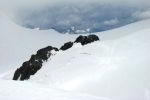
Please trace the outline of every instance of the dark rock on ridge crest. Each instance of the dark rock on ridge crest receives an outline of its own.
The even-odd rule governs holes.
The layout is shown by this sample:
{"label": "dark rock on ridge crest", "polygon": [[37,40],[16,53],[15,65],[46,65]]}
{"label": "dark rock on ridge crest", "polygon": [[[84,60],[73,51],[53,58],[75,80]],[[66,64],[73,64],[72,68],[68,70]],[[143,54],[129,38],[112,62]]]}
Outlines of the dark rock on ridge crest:
{"label": "dark rock on ridge crest", "polygon": [[68,49],[72,47],[73,46],[73,42],[68,42],[64,44],[60,49],[60,50],[64,50],[63,51]]}
{"label": "dark rock on ridge crest", "polygon": [[91,35],[85,36],[80,35],[74,42],[75,43],[81,43],[81,45],[85,45],[91,43],[95,41],[98,41],[99,39],[99,37],[95,35]]}
{"label": "dark rock on ridge crest", "polygon": [[31,59],[30,57],[29,61],[24,62],[21,67],[16,70],[13,77],[13,80],[19,80],[23,81],[24,80],[28,80],[32,74],[33,76],[37,71],[41,69],[42,67],[43,62],[47,61],[50,57],[51,56],[53,55],[51,51],[53,51],[51,50],[57,51],[61,50],[64,51],[72,47],[74,43],[81,43],[81,45],[85,45],[99,40],[99,37],[95,35],[91,35],[85,36],[80,35],[79,38],[78,36],[74,42],[68,42],[64,44],[64,45],[59,48],[61,49],[59,49],[55,47],[49,46],[41,49],[37,51],[37,53],[33,55],[31,55]]}
{"label": "dark rock on ridge crest", "polygon": [[48,47],[40,49],[41,50],[38,50],[36,55],[32,55],[29,61],[24,62],[21,67],[16,70],[14,74],[13,80],[19,80],[17,79],[24,80],[28,80],[32,74],[33,76],[40,68],[41,70],[42,64],[43,62],[48,60],[48,58],[52,55],[51,51],[53,50],[58,51],[58,49],[54,47],[50,46],[48,46]]}

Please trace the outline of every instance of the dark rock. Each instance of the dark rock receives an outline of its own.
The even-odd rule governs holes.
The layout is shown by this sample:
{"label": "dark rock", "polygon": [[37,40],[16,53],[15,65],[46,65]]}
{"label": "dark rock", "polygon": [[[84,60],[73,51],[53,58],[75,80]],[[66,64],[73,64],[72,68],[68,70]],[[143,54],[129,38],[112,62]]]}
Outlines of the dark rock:
{"label": "dark rock", "polygon": [[19,69],[18,68],[15,72],[13,79],[14,80],[18,80],[21,74]]}
{"label": "dark rock", "polygon": [[[26,62],[24,62],[20,68],[16,70],[19,70],[17,71],[19,75],[17,76],[19,76],[17,80],[16,78],[17,81],[20,77],[20,80],[24,80],[29,79],[30,76],[29,73],[30,66],[29,68],[30,64],[27,60]],[[14,75],[15,76],[17,73],[14,74]]]}
{"label": "dark rock", "polygon": [[55,47],[49,46],[48,47],[40,49],[39,51],[38,49],[36,56],[37,56],[43,60],[43,61],[47,61],[47,60],[51,55],[51,51],[53,50],[57,51],[59,50]]}
{"label": "dark rock", "polygon": [[89,35],[88,38],[89,41],[92,42],[100,40],[98,36],[96,35]]}
{"label": "dark rock", "polygon": [[58,51],[59,51],[59,49],[55,47],[53,47],[53,50]]}
{"label": "dark rock", "polygon": [[37,71],[41,69],[43,61],[49,60],[48,59],[51,55],[51,51],[53,50],[58,51],[58,49],[54,47],[50,46],[48,46],[48,47],[40,49],[41,50],[38,50],[36,55],[32,55],[29,61],[24,62],[21,67],[16,70],[14,74],[13,80],[19,80],[17,79],[24,80],[28,80],[32,74],[33,76]]}
{"label": "dark rock", "polygon": [[99,37],[95,35],[83,36],[81,35],[78,37],[77,38],[74,42],[75,43],[82,43],[80,44],[85,45],[92,42],[100,40],[99,39]]}
{"label": "dark rock", "polygon": [[73,42],[68,42],[64,44],[60,49],[60,50],[64,50],[63,51],[68,49],[72,47],[73,46]]}
{"label": "dark rock", "polygon": [[85,36],[80,35],[81,36],[77,37],[77,39],[73,42],[76,43],[81,43],[86,40],[87,37]]}
{"label": "dark rock", "polygon": [[[49,46],[45,48],[43,48],[37,51],[37,54],[31,56],[30,60],[23,63],[21,67],[16,70],[14,74],[13,80],[28,80],[32,74],[33,76],[37,71],[41,69],[43,62],[48,60],[48,59],[52,54],[51,52],[52,50],[59,51],[59,49],[55,47]],[[92,42],[100,40],[99,39],[99,37],[95,35],[84,36],[80,35],[74,42],[75,43],[82,43],[80,44],[85,45]],[[66,50],[72,47],[73,46],[73,42],[68,42],[64,44],[60,49],[61,50]]]}

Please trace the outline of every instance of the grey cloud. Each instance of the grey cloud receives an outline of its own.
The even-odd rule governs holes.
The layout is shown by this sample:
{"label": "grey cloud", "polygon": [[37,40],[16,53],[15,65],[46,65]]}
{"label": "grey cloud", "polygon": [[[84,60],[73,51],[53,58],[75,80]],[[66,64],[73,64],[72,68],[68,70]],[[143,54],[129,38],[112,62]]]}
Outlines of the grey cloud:
{"label": "grey cloud", "polygon": [[150,0],[0,0],[0,11],[4,12],[8,15],[17,23],[23,26],[30,28],[35,28],[40,27],[38,28],[44,29],[53,28],[59,31],[65,31],[71,28],[71,27],[75,27],[77,29],[83,29],[85,30],[90,28],[92,32],[102,31],[122,26],[133,22],[139,20],[150,18],[149,15]]}

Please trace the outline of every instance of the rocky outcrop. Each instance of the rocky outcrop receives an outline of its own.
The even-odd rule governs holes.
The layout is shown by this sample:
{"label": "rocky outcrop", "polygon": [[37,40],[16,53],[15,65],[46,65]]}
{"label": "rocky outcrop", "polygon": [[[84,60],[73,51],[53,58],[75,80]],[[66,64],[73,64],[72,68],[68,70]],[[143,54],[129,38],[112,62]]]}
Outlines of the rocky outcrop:
{"label": "rocky outcrop", "polygon": [[51,52],[52,50],[59,51],[56,47],[48,46],[48,47],[38,50],[36,56],[44,61],[48,61],[47,60],[51,55],[52,53]]}
{"label": "rocky outcrop", "polygon": [[32,74],[33,76],[40,68],[41,70],[42,64],[43,62],[48,60],[48,58],[52,55],[51,51],[54,50],[54,51],[58,51],[58,49],[54,47],[50,46],[48,46],[48,47],[40,49],[41,50],[38,50],[36,55],[32,55],[29,61],[24,62],[21,67],[16,70],[14,74],[13,80],[28,80]]}
{"label": "rocky outcrop", "polygon": [[99,39],[99,37],[95,35],[91,35],[85,36],[80,35],[74,42],[75,43],[81,43],[83,45],[87,45],[85,44],[91,43],[95,41],[98,41]]}
{"label": "rocky outcrop", "polygon": [[63,51],[68,49],[72,47],[73,46],[73,42],[68,42],[64,44],[60,49],[60,50],[64,50]]}
{"label": "rocky outcrop", "polygon": [[38,50],[36,54],[31,56],[30,60],[23,63],[21,67],[16,70],[13,77],[13,80],[28,80],[32,74],[33,76],[37,71],[41,69],[42,67],[43,62],[47,61],[50,57],[52,54],[53,56],[52,52],[53,50],[56,51],[62,50],[63,51],[68,49],[72,47],[74,43],[81,43],[81,45],[85,45],[89,43],[91,43],[95,41],[98,41],[99,39],[99,37],[95,35],[91,35],[85,36],[80,35],[74,42],[68,42],[66,43],[58,49],[55,47],[49,46],[45,48],[43,48],[39,50]]}

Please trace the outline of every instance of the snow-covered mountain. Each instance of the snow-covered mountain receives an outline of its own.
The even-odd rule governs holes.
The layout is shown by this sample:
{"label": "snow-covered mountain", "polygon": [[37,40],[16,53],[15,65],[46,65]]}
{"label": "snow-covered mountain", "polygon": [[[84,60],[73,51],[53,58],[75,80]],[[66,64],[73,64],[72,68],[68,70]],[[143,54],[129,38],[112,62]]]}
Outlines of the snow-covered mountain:
{"label": "snow-covered mountain", "polygon": [[118,100],[150,100],[150,72],[149,74],[150,66],[149,68],[150,62],[149,61],[150,57],[149,53],[150,47],[150,20],[146,20],[138,22],[116,29],[98,33],[92,33],[99,36],[101,40],[81,47],[81,44],[76,43],[72,48],[65,51],[60,51],[54,56],[49,59],[48,62],[45,62],[41,70],[38,71],[30,80],[22,82],[18,81],[12,81],[13,74],[16,69],[33,54],[39,49],[50,45],[58,47],[62,45],[66,42],[75,40],[78,35],[68,34],[61,34],[53,30],[49,30],[27,29],[19,26],[15,24],[10,20],[4,14],[0,14],[0,28],[1,26],[0,35],[0,53],[1,51],[0,60],[0,69],[0,100],[17,100],[21,99],[38,100],[47,100],[51,99],[56,100]]}
{"label": "snow-covered mountain", "polygon": [[6,71],[8,67],[10,68],[20,66],[17,64],[22,64],[24,61],[29,59],[29,57],[39,49],[46,46],[51,45],[58,47],[59,47],[65,43],[66,42],[72,39],[74,36],[70,35],[66,35],[60,34],[57,32],[53,30],[46,30],[40,31],[37,29],[27,29],[19,26],[12,22],[7,16],[2,13],[0,13],[0,28],[1,26],[0,35],[0,50],[1,54],[0,59],[1,60],[0,65],[3,66],[0,72]]}

